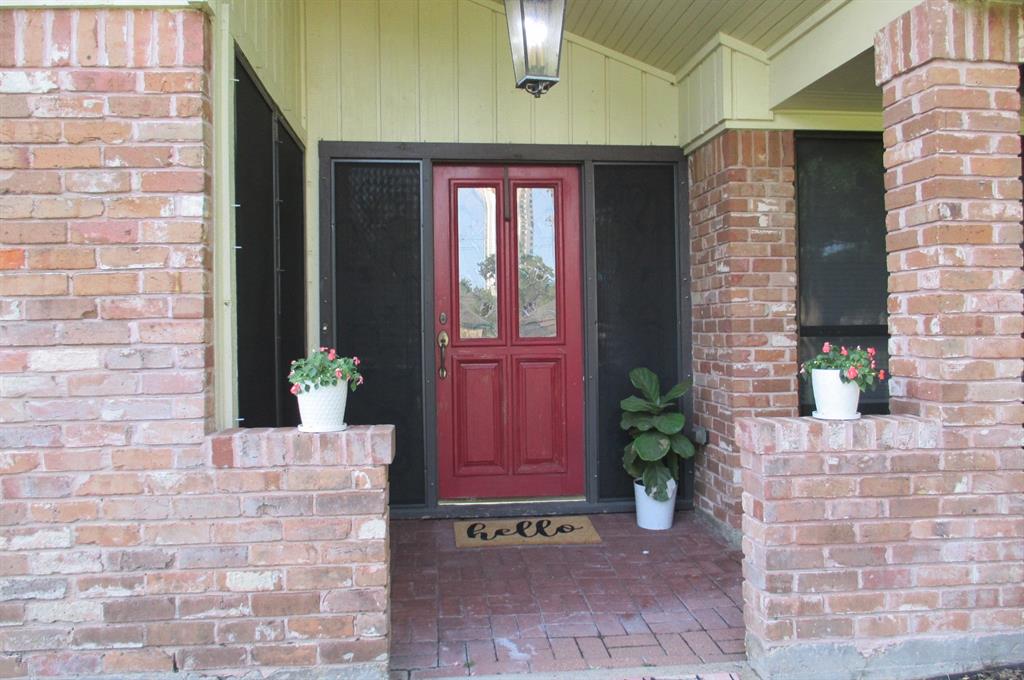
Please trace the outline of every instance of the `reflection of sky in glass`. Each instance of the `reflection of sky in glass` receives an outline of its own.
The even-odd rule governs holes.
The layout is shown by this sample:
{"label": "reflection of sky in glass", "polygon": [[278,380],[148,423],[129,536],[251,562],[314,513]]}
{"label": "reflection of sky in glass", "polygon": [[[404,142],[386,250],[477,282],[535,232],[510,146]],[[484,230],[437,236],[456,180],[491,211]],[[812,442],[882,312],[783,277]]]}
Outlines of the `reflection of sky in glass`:
{"label": "reflection of sky in glass", "polygon": [[479,271],[479,265],[490,255],[494,255],[496,246],[494,215],[494,207],[496,203],[495,190],[491,188],[464,188],[458,188],[458,222],[459,276],[460,280],[468,280],[473,287],[484,287],[484,280]]}
{"label": "reflection of sky in glass", "polygon": [[554,213],[554,190],[547,188],[521,188],[516,192],[520,210],[519,241],[520,255],[532,254],[541,258],[545,264],[554,269],[556,260],[555,252]]}
{"label": "reflection of sky in glass", "polygon": [[552,337],[556,335],[557,310],[555,281],[556,277],[556,253],[554,215],[554,189],[534,187],[517,189],[519,265],[519,329],[521,337]]}

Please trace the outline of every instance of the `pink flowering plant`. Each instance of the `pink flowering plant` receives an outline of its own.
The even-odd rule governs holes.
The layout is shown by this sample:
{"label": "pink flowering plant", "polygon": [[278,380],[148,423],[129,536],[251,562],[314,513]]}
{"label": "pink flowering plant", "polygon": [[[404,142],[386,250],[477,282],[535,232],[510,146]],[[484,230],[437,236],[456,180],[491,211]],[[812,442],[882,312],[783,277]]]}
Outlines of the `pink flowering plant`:
{"label": "pink flowering plant", "polygon": [[876,383],[886,379],[886,370],[877,367],[876,356],[876,350],[872,347],[862,349],[859,345],[853,350],[841,345],[837,346],[827,341],[823,344],[821,353],[801,366],[800,370],[801,378],[808,380],[812,369],[839,369],[840,380],[844,383],[855,382],[861,391],[866,391]]}
{"label": "pink flowering plant", "polygon": [[365,380],[359,371],[360,360],[357,356],[347,357],[339,356],[334,348],[322,347],[312,352],[308,357],[292,361],[288,379],[292,384],[290,392],[296,395],[300,392],[307,392],[317,388],[337,385],[341,381],[348,381],[349,389],[354,392]]}

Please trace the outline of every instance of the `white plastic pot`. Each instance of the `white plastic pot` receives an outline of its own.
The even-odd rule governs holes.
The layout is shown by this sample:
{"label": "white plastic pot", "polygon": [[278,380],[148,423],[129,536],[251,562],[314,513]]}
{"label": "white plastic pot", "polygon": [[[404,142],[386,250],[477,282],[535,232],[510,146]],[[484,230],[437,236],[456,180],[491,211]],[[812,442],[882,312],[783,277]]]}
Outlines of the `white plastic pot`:
{"label": "white plastic pot", "polygon": [[298,403],[301,419],[301,424],[298,429],[304,432],[332,432],[344,430],[347,426],[344,421],[348,391],[348,381],[344,380],[333,386],[315,387],[307,392],[304,388],[297,395]]}
{"label": "white plastic pot", "polygon": [[854,420],[860,418],[860,414],[857,410],[861,391],[855,382],[842,382],[839,369],[812,369],[811,374],[813,394],[816,408],[812,415],[816,418],[827,420]]}
{"label": "white plastic pot", "polygon": [[658,501],[648,495],[642,480],[634,480],[634,486],[637,523],[640,528],[651,530],[666,530],[671,528],[673,524],[677,487],[677,483],[673,480],[668,481],[668,501]]}

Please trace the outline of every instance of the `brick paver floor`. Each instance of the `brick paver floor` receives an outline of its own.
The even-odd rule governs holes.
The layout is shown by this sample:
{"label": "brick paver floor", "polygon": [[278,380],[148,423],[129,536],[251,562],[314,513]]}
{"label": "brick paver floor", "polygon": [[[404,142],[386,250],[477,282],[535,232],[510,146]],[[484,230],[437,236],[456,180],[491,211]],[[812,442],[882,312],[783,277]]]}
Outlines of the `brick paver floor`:
{"label": "brick paver floor", "polygon": [[673,529],[662,532],[640,530],[631,513],[590,516],[604,542],[599,545],[455,549],[451,520],[396,520],[392,522],[392,677],[397,680],[465,675],[693,664],[744,659],[740,554],[719,540],[688,513],[678,513]]}

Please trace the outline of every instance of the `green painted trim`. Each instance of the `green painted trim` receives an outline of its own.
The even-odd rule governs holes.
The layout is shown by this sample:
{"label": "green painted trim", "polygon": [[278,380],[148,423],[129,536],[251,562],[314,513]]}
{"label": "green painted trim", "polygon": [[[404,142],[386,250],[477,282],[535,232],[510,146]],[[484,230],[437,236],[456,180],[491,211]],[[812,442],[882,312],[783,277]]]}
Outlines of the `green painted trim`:
{"label": "green painted trim", "polygon": [[212,85],[214,141],[213,150],[213,231],[212,236],[213,256],[212,277],[213,281],[214,407],[216,428],[223,429],[237,426],[237,381],[235,281],[234,150],[235,107],[234,96],[234,40],[231,33],[229,11],[225,11],[215,17],[211,23],[213,52]]}
{"label": "green painted trim", "polygon": [[772,120],[741,119],[721,121],[691,141],[684,145],[684,153],[690,154],[726,130],[730,129],[763,130],[822,130],[842,132],[881,132],[883,128],[882,112],[825,111],[792,109],[775,111]]}

